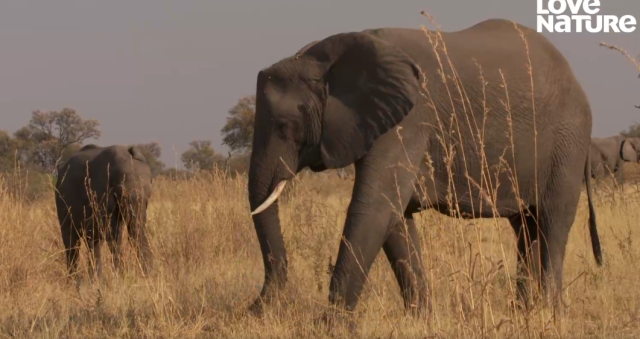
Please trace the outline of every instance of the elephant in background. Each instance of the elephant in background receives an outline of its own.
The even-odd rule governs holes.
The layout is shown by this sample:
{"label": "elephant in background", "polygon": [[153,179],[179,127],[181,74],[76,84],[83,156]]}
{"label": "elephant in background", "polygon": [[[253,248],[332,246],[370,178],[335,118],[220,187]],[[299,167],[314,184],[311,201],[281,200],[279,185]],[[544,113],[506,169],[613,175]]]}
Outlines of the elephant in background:
{"label": "elephant in background", "polygon": [[[591,195],[589,149],[592,126],[591,110],[585,94],[563,55],[542,35],[527,27],[498,19],[484,21],[462,31],[441,33],[448,52],[443,51],[443,43],[431,43],[429,38],[438,39],[436,31],[427,34],[421,29],[384,28],[337,34],[308,44],[298,52],[262,70],[257,74],[255,123],[248,184],[251,213],[263,256],[264,286],[250,309],[257,311],[286,285],[288,261],[278,214],[278,197],[289,180],[306,167],[317,172],[355,164],[355,180],[337,259],[331,275],[329,303],[350,310],[355,308],[372,263],[382,249],[394,270],[407,311],[428,310],[426,275],[413,214],[431,208],[448,215],[458,214],[466,218],[507,218],[516,232],[518,253],[518,272],[526,272],[531,241],[539,240],[542,260],[542,288],[558,302],[567,240],[577,211],[583,181],[588,189],[589,225],[594,256],[599,265],[602,259]],[[518,30],[522,31],[528,42],[534,76],[528,75],[526,49]],[[518,297],[525,302],[528,295],[524,278],[518,278]],[[532,111],[532,81],[535,89],[535,115]],[[505,80],[508,85],[509,99],[505,99]],[[449,195],[457,199],[450,205]],[[482,65],[482,81],[478,65]]]}
{"label": "elephant in background", "polygon": [[89,264],[89,274],[92,279],[95,272],[99,278],[102,274],[102,266],[100,262],[100,242],[105,236],[113,257],[116,269],[121,270],[120,248],[123,223],[127,223],[129,236],[144,272],[148,272],[152,259],[146,232],[147,208],[151,194],[152,174],[146,158],[136,146],[127,147],[122,145],[102,147],[91,144],[83,147],[69,158],[66,162],[58,167],[55,200],[64,245],[68,274],[76,274],[80,240],[84,238],[92,257]]}
{"label": "elephant in background", "polygon": [[605,138],[592,138],[590,146],[591,166],[591,177],[597,180],[613,174],[618,184],[623,184],[624,176],[623,166],[625,162],[631,162],[640,163],[640,138],[636,137],[632,137],[628,138],[621,135],[615,135]]}

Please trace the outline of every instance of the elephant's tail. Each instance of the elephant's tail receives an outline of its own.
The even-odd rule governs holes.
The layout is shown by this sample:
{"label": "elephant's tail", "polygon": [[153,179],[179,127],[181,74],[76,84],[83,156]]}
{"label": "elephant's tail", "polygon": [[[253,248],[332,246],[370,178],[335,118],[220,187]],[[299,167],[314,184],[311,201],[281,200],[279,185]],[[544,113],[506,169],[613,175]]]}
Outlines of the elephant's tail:
{"label": "elephant's tail", "polygon": [[591,165],[590,152],[587,152],[587,157],[585,166],[584,171],[584,179],[586,186],[587,197],[588,201],[589,213],[589,228],[592,245],[593,253],[598,266],[602,266],[602,252],[601,248],[598,234],[597,230],[595,210],[593,205],[591,183]]}

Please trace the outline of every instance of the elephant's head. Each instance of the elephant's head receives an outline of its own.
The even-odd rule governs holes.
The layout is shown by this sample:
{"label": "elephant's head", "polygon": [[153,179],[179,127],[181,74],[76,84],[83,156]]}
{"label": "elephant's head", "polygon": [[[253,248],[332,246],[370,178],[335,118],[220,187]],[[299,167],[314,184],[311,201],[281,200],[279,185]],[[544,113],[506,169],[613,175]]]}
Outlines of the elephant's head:
{"label": "elephant's head", "polygon": [[131,157],[131,161],[124,162],[122,170],[124,177],[122,184],[123,189],[120,194],[125,198],[126,205],[129,206],[127,213],[130,218],[129,222],[134,222],[141,227],[145,227],[147,220],[147,214],[148,204],[152,194],[153,188],[153,176],[148,162],[141,149],[137,146],[130,146],[125,149]]}
{"label": "elephant's head", "polygon": [[275,201],[289,179],[306,166],[315,171],[347,166],[364,156],[377,138],[401,122],[412,110],[418,98],[420,86],[420,71],[408,55],[395,46],[366,33],[345,33],[331,36],[323,40],[310,43],[292,57],[284,59],[259,72],[257,79],[255,126],[249,174],[249,192],[252,215],[267,211],[255,217],[270,218],[277,223],[277,204],[269,208]]}
{"label": "elephant's head", "polygon": [[625,138],[622,143],[620,153],[621,158],[627,161],[632,162],[636,162],[640,163],[640,138],[636,137],[632,137],[630,138]]}

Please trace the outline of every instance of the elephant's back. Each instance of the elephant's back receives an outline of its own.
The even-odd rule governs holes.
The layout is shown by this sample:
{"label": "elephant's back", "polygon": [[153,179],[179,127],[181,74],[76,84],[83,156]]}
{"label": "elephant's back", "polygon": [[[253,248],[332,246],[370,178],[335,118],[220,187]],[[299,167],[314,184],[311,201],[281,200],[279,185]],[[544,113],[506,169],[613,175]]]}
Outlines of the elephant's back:
{"label": "elephant's back", "polygon": [[[531,28],[502,19],[491,19],[462,30],[449,32],[424,31],[420,29],[404,28],[382,28],[363,31],[398,47],[410,56],[427,73],[437,73],[433,66],[441,64],[445,71],[449,70],[449,60],[454,66],[459,76],[468,78],[460,79],[465,82],[477,82],[481,66],[486,81],[502,83],[502,74],[507,81],[526,78],[530,79],[528,67],[529,59],[533,67],[534,84],[545,85],[549,93],[567,86],[580,87],[572,71],[568,62],[559,50],[545,37]],[[437,42],[437,56],[434,46]],[[439,40],[440,35],[444,44]]]}
{"label": "elephant's back", "polygon": [[86,173],[86,166],[87,162],[90,162],[99,154],[100,150],[96,148],[89,148],[87,149],[83,148],[70,156],[66,162],[58,166],[57,171],[58,185],[62,185],[77,181],[82,175]]}
{"label": "elephant's back", "polygon": [[66,217],[64,211],[68,209],[71,214],[75,218],[79,218],[80,211],[74,211],[84,205],[88,205],[89,200],[86,187],[86,176],[87,178],[86,164],[93,158],[85,154],[78,152],[73,155],[63,164],[58,167],[57,172],[57,176],[55,200],[59,215],[62,218]]}
{"label": "elephant's back", "polygon": [[[568,67],[568,63],[562,54],[546,37],[527,26],[501,19],[490,19],[478,23],[470,27],[456,31],[435,31],[411,28],[389,27],[369,29],[362,31],[399,47],[418,62],[424,58],[426,52],[434,52],[432,43],[437,43],[440,36],[445,43],[449,58],[461,58],[467,64],[471,58],[482,59],[490,65],[494,62],[501,63],[501,68],[508,68],[510,64],[515,64],[513,58],[527,58],[527,48],[525,44],[525,39],[529,49],[529,54],[547,62],[558,63],[558,67]],[[443,45],[439,43],[438,49],[442,49]],[[521,63],[517,62],[520,68]]]}
{"label": "elephant's back", "polygon": [[613,158],[613,161],[615,161],[620,151],[622,141],[620,137],[616,136],[605,138],[592,138],[591,144],[593,149],[594,149],[601,155],[604,160],[608,160],[608,158]]}
{"label": "elephant's back", "polygon": [[146,186],[150,185],[152,175],[151,170],[147,162],[142,160],[135,155],[135,151],[129,147],[124,145],[113,145],[104,149],[98,156],[93,159],[93,164],[94,168],[100,168],[95,175],[107,176],[107,170],[106,164],[109,164],[108,173],[110,182],[114,185],[137,185],[139,180],[142,180],[142,184]]}
{"label": "elephant's back", "polygon": [[109,172],[112,173],[130,172],[132,170],[128,169],[132,166],[132,155],[129,151],[128,146],[116,144],[118,145],[113,145],[103,148],[99,154],[95,156],[95,157],[92,161],[96,166],[105,167],[106,163],[110,164]]}
{"label": "elephant's back", "polygon": [[[482,125],[484,118],[483,107],[488,108],[496,124],[504,124],[508,115],[514,114],[514,133],[519,129],[527,131],[535,125],[540,137],[552,138],[556,133],[565,134],[580,133],[585,135],[574,136],[585,142],[591,137],[591,109],[585,93],[565,58],[549,40],[531,28],[502,19],[491,19],[462,30],[450,32],[438,32],[404,28],[383,28],[364,31],[403,50],[420,66],[432,98],[445,98],[446,102],[435,102],[447,107],[441,107],[451,112],[449,97],[453,96],[456,111],[467,112],[466,102],[472,105],[475,122]],[[446,84],[442,78],[442,70],[446,75]],[[536,122],[531,114],[535,110]],[[508,100],[510,108],[504,107]],[[437,42],[439,35],[443,41]],[[574,132],[569,129],[580,129]]]}
{"label": "elephant's back", "polygon": [[66,199],[79,199],[84,200],[84,193],[81,198],[76,197],[81,189],[86,191],[87,177],[91,178],[91,186],[94,191],[99,185],[99,177],[102,173],[106,173],[107,164],[100,159],[104,157],[105,152],[109,150],[109,147],[100,147],[93,145],[87,145],[69,157],[69,159],[62,165],[58,167],[57,183],[56,187]]}

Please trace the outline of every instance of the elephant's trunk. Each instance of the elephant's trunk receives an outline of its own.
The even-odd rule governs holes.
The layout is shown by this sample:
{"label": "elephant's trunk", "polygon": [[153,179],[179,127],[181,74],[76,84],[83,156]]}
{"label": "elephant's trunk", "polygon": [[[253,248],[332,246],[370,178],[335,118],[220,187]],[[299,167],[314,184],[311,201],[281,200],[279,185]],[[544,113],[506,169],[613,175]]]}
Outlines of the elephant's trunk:
{"label": "elephant's trunk", "polygon": [[[249,173],[249,181],[248,185],[251,213],[262,253],[265,272],[264,284],[260,297],[264,299],[269,299],[275,291],[283,287],[286,282],[288,261],[281,230],[278,212],[278,198],[286,185],[286,181],[295,175],[286,170],[289,164],[295,164],[296,156],[288,156],[286,152],[281,152],[274,151],[274,147],[281,143],[274,141],[268,143],[269,147],[254,146]],[[284,145],[280,145],[279,151],[287,150]],[[254,305],[261,303],[259,298]],[[293,166],[294,172],[297,167]]]}
{"label": "elephant's trunk", "polygon": [[276,201],[261,213],[253,216],[254,225],[263,257],[263,263],[265,272],[263,288],[260,296],[264,298],[268,298],[274,290],[279,289],[285,285],[287,278],[287,271],[288,261],[281,230],[278,212],[278,202]]}

